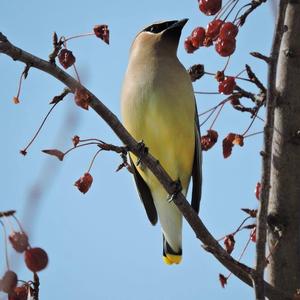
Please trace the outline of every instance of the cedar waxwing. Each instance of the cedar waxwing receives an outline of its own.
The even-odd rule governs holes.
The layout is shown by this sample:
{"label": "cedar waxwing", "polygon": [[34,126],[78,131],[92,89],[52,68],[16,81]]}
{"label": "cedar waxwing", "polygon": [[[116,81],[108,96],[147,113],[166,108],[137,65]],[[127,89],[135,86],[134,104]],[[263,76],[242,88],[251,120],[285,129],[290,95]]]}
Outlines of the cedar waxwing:
{"label": "cedar waxwing", "polygon": [[[157,159],[174,181],[180,180],[183,195],[186,195],[191,177],[193,181],[192,199],[191,205],[198,214],[201,194],[202,175],[201,170],[201,154],[199,124],[194,94],[192,84],[188,73],[177,57],[177,49],[182,29],[188,19],[178,21],[166,21],[152,24],[141,31],[136,37],[131,48],[129,61],[123,85],[121,99],[121,108],[124,126],[137,141],[143,141],[151,154]],[[174,203],[169,201],[169,196],[163,187],[150,171],[142,163],[138,163],[138,158],[130,152],[129,156],[138,192],[150,222],[155,226],[158,217],[162,228],[163,238],[163,259],[166,264],[180,263],[182,254],[182,215]]]}

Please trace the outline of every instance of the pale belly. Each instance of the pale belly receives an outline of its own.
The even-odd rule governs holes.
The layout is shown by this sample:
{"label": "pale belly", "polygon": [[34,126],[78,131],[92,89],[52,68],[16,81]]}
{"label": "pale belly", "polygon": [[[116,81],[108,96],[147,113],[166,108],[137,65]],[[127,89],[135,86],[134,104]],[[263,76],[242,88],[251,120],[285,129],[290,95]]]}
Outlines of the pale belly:
{"label": "pale belly", "polygon": [[[126,105],[122,107],[123,122],[130,134],[138,141],[143,140],[149,151],[161,164],[172,178],[174,180],[180,179],[183,189],[187,190],[192,170],[195,144],[195,125],[194,121],[195,111],[193,94],[182,91],[177,89],[177,91],[159,91],[150,95],[144,91],[138,95],[143,96],[141,100],[133,95],[130,101],[126,101]],[[151,189],[160,185],[151,172],[142,166],[138,166],[138,170]],[[136,157],[132,156],[135,163],[136,163]]]}

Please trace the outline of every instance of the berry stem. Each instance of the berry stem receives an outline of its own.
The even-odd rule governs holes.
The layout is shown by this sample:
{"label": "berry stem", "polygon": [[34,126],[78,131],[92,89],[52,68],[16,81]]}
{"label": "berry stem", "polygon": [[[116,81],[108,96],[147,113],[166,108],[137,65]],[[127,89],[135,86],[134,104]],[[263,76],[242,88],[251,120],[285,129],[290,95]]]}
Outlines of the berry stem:
{"label": "berry stem", "polygon": [[231,56],[230,55],[227,59],[227,61],[222,71],[223,72],[225,72],[226,68],[228,67]]}
{"label": "berry stem", "polygon": [[222,8],[216,15],[213,20],[220,19],[229,8],[236,0],[230,0],[228,1],[227,1],[225,5]]}
{"label": "berry stem", "polygon": [[251,240],[251,236],[249,236],[249,238],[246,244],[243,249],[243,250],[240,255],[238,259],[238,262],[240,262],[240,261],[245,253],[245,252],[248,247]]}
{"label": "berry stem", "polygon": [[100,149],[95,153],[94,157],[93,157],[89,167],[87,173],[89,173],[93,165],[95,160],[98,155],[103,149]]}
{"label": "berry stem", "polygon": [[79,74],[75,65],[75,64],[74,62],[73,66],[76,76],[77,79],[79,83],[80,85],[81,83],[80,79]]}
{"label": "berry stem", "polygon": [[256,118],[258,111],[259,110],[257,110],[251,121],[249,125],[242,135],[244,137],[245,136],[252,126]]}
{"label": "berry stem", "polygon": [[7,247],[8,249],[7,242],[7,236],[6,229],[4,223],[0,220],[1,225],[2,225],[4,237],[5,254],[5,257],[7,270],[10,270],[8,256],[8,251]]}
{"label": "berry stem", "polygon": [[[241,71],[235,76],[233,77],[237,78],[243,73],[247,70],[245,69],[244,69]],[[247,80],[251,82],[253,81],[249,80]]]}
{"label": "berry stem", "polygon": [[[251,6],[250,2],[249,4],[247,4],[241,7],[238,11],[233,21],[233,23],[237,20],[238,16],[243,9],[249,6]],[[239,23],[238,22],[237,26],[241,25]]]}
{"label": "berry stem", "polygon": [[20,222],[16,216],[15,215],[11,216],[13,217],[18,225],[19,228],[21,232],[25,232],[23,229],[23,228]]}
{"label": "berry stem", "polygon": [[224,106],[226,102],[223,102],[220,107],[211,125],[209,129],[210,130],[211,130],[216,121],[220,114],[220,113]]}
{"label": "berry stem", "polygon": [[211,112],[208,116],[199,126],[200,127],[202,127],[210,118],[214,113],[216,109],[217,108],[213,108],[210,110]]}
{"label": "berry stem", "polygon": [[26,153],[31,144],[32,144],[38,135],[47,119],[51,113],[52,111],[58,103],[55,103],[48,112],[42,122],[37,131],[31,140],[28,144],[22,151],[24,151]]}
{"label": "berry stem", "polygon": [[265,131],[258,131],[260,132],[251,133],[253,134],[244,135],[244,138],[246,138],[260,134],[261,134]]}
{"label": "berry stem", "polygon": [[235,231],[222,237],[217,240],[219,242],[225,239],[226,237],[226,236],[230,235],[234,235],[233,236],[240,231],[241,231],[242,226],[246,223],[245,222],[252,218],[253,217],[249,216],[245,218]]}
{"label": "berry stem", "polygon": [[20,77],[19,80],[18,88],[16,97],[19,101],[19,98],[21,90],[23,80],[24,74],[24,72],[22,72]]}
{"label": "berry stem", "polygon": [[96,142],[89,142],[87,143],[75,146],[69,149],[65,152],[64,151],[64,156],[65,156],[70,152],[75,149],[77,149],[77,148],[86,146],[91,145],[97,145],[100,143]]}
{"label": "berry stem", "polygon": [[86,33],[73,36],[66,38],[64,36],[64,42],[66,42],[73,39],[84,37],[94,35],[96,34],[93,32],[89,32],[91,33]]}
{"label": "berry stem", "polygon": [[236,6],[238,4],[239,0],[237,0],[233,5],[230,10],[227,14],[225,18],[224,19],[224,23],[226,20],[232,12]]}
{"label": "berry stem", "polygon": [[203,94],[212,95],[221,94],[218,92],[204,92],[196,91],[193,93],[198,94]]}
{"label": "berry stem", "polygon": [[99,139],[93,138],[90,138],[86,139],[80,139],[79,143],[84,142],[97,141],[95,142],[103,143],[103,141]]}
{"label": "berry stem", "polygon": [[[240,77],[237,75],[238,76],[233,76],[237,79],[242,80],[250,82],[252,82],[250,79],[242,77]],[[215,73],[207,72],[205,70],[204,74],[208,75],[215,76]]]}

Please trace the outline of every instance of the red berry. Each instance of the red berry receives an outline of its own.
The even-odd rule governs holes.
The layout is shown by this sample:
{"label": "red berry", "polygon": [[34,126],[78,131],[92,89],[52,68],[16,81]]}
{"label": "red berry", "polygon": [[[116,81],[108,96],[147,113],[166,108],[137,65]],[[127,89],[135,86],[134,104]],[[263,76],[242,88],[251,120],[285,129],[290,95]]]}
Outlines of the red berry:
{"label": "red berry", "polygon": [[231,22],[225,22],[221,27],[220,31],[219,38],[224,39],[228,39],[226,38],[232,39],[236,37],[238,33],[238,27],[234,24]]}
{"label": "red berry", "polygon": [[6,271],[1,281],[1,290],[6,293],[11,293],[17,285],[18,278],[16,273],[10,270]]}
{"label": "red berry", "polygon": [[210,39],[215,39],[218,35],[220,31],[220,29],[223,23],[223,21],[219,19],[218,19],[211,21],[207,26],[206,32],[206,36],[212,38]]}
{"label": "red berry", "polygon": [[92,184],[93,180],[93,178],[90,173],[86,173],[76,181],[74,185],[79,189],[79,191],[85,194],[90,188]]}
{"label": "red berry", "polygon": [[222,5],[222,0],[200,0],[199,3],[199,7],[200,11],[207,15],[214,15],[221,9]]}
{"label": "red berry", "polygon": [[76,59],[75,58],[72,52],[73,51],[71,51],[67,49],[63,49],[59,52],[58,57],[59,61],[62,66],[66,69],[73,65],[74,64]]}
{"label": "red berry", "polygon": [[215,49],[219,54],[220,55],[224,57],[227,57],[234,53],[236,46],[236,41],[233,37],[233,39],[226,38],[228,39],[221,39],[219,37],[215,45]]}
{"label": "red berry", "polygon": [[205,29],[202,27],[198,27],[194,29],[191,34],[191,42],[194,48],[200,48],[198,47],[203,46],[203,42],[205,38]]}
{"label": "red berry", "polygon": [[37,247],[35,248],[31,248],[26,250],[25,253],[25,263],[29,270],[30,270],[33,272],[38,272],[42,270],[47,267],[48,261],[48,256],[46,252],[42,249]]}
{"label": "red berry", "polygon": [[251,241],[256,242],[256,227],[252,229],[250,235],[250,237]]}
{"label": "red berry", "polygon": [[211,38],[206,36],[203,43],[203,46],[207,47],[211,47],[209,46],[213,45],[213,42]]}
{"label": "red berry", "polygon": [[219,87],[218,88],[219,92],[223,94],[228,95],[232,93],[236,85],[235,78],[230,76],[226,76],[224,80],[219,83]]}
{"label": "red berry", "polygon": [[198,49],[194,47],[192,43],[192,37],[190,36],[186,38],[184,42],[184,47],[187,53],[192,53],[196,50]]}
{"label": "red berry", "polygon": [[28,240],[28,236],[23,232],[14,232],[9,235],[9,240],[15,250],[20,253],[24,252],[29,246]]}

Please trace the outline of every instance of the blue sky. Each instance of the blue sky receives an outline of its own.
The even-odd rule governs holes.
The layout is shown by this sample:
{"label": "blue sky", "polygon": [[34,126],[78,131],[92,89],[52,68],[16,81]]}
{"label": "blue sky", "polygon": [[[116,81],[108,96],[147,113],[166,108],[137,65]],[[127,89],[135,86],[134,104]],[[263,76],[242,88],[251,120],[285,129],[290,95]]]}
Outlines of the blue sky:
{"label": "blue sky", "polygon": [[[30,70],[28,78],[23,84],[19,105],[13,105],[11,99],[16,93],[19,78],[24,66],[0,55],[0,117],[1,151],[0,210],[16,209],[21,220],[25,217],[24,226],[29,232],[31,245],[43,247],[48,253],[50,260],[48,268],[40,273],[41,285],[40,300],[59,299],[149,300],[210,299],[253,299],[252,290],[232,276],[226,289],[222,289],[218,281],[218,273],[228,273],[211,255],[203,251],[188,225],[184,224],[183,248],[184,254],[182,265],[166,267],[161,260],[162,244],[160,228],[151,226],[147,219],[134,187],[130,174],[124,170],[118,173],[113,172],[121,161],[117,155],[110,153],[103,153],[98,157],[92,170],[94,182],[90,191],[84,196],[74,188],[73,184],[87,169],[95,148],[88,148],[75,151],[62,163],[41,153],[40,149],[55,148],[67,149],[71,144],[71,137],[76,134],[83,138],[95,137],[111,143],[120,144],[108,126],[91,110],[87,112],[75,107],[72,97],[68,98],[56,108],[26,157],[19,155],[19,151],[27,142],[49,108],[48,102],[63,89],[63,84],[36,70]],[[119,97],[122,80],[127,64],[129,47],[136,33],[145,25],[158,20],[189,18],[177,54],[187,68],[195,63],[204,63],[207,71],[214,72],[224,66],[225,60],[217,55],[212,48],[199,50],[192,55],[186,54],[183,48],[183,39],[197,26],[206,26],[210,19],[199,12],[196,1],[99,1],[91,0],[72,2],[29,0],[25,2],[17,1],[2,1],[0,5],[0,30],[14,43],[24,49],[46,59],[51,50],[51,35],[54,30],[60,35],[68,36],[91,31],[95,24],[109,24],[111,36],[110,47],[93,37],[70,41],[68,45],[75,55],[79,72],[84,83],[94,93],[119,117]],[[246,139],[244,148],[234,147],[232,156],[225,161],[222,156],[221,139],[230,132],[243,132],[250,122],[249,117],[226,106],[214,128],[219,132],[220,140],[214,148],[204,154],[203,166],[204,182],[200,215],[209,229],[218,238],[234,230],[244,217],[241,207],[256,208],[257,202],[253,194],[254,187],[260,176],[261,163],[259,153],[262,146],[262,136]],[[234,75],[241,71],[247,62],[265,83],[266,77],[266,65],[248,55],[251,50],[269,54],[274,20],[269,5],[264,3],[249,19],[238,35],[236,51],[228,68],[228,74]],[[199,112],[203,112],[223,99],[220,95],[198,95],[197,100]],[[217,85],[213,78],[206,77],[194,84],[195,91],[216,91]],[[22,279],[29,280],[31,275],[24,266],[21,255],[13,256],[12,265]],[[248,231],[237,236],[237,247],[233,254],[237,258],[248,237]],[[255,253],[252,243],[243,261],[253,267]],[[262,122],[256,120],[252,132],[262,129]],[[1,250],[0,266],[4,273],[4,256]],[[202,132],[206,131],[208,125],[204,125]],[[39,192],[42,197],[32,197]],[[1,238],[0,247],[5,247]]]}

